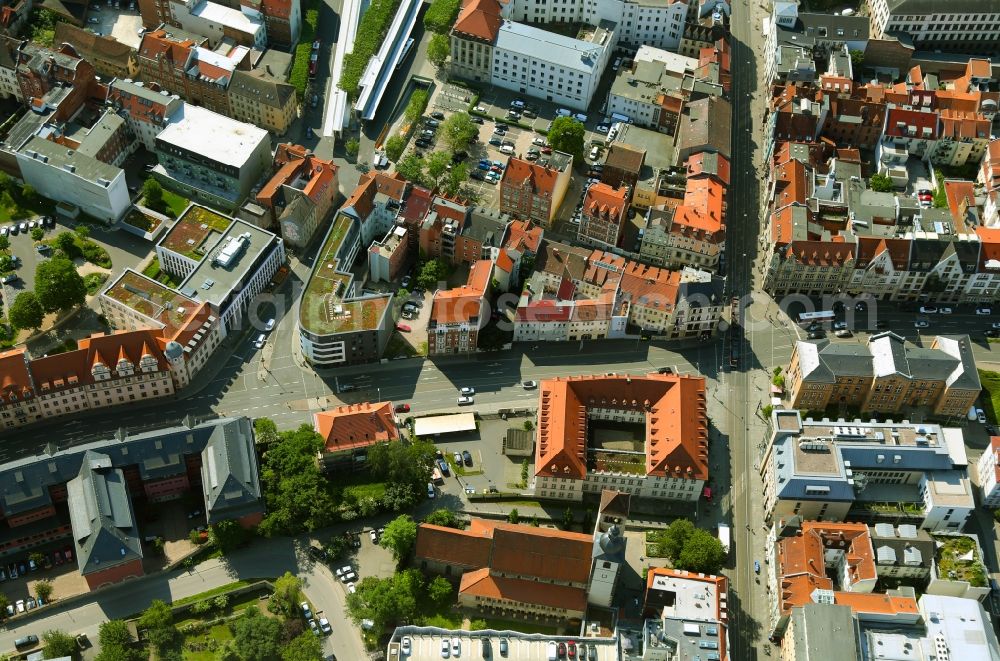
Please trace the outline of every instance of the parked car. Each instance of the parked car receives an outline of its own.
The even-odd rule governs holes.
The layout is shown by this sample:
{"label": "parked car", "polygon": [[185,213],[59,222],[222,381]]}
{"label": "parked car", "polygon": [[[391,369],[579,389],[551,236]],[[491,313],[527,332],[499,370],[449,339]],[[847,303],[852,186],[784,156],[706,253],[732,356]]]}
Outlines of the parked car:
{"label": "parked car", "polygon": [[433,483],[428,482],[427,487],[428,498],[432,499],[435,498],[436,494]]}
{"label": "parked car", "polygon": [[407,332],[411,332],[412,328],[408,325],[400,323],[397,323],[396,327],[398,331]]}
{"label": "parked car", "polygon": [[811,340],[817,339],[821,339],[824,337],[824,333],[820,331],[813,331],[808,333],[807,338]]}
{"label": "parked car", "polygon": [[436,111],[431,113],[431,117],[434,119],[440,120],[444,120],[445,116],[442,111],[441,113],[440,111]]}
{"label": "parked car", "polygon": [[478,170],[474,170],[468,173],[469,177],[476,180],[481,181],[485,180],[485,176],[482,171]]}
{"label": "parked car", "polygon": [[353,568],[351,565],[347,565],[336,570],[335,575],[338,579],[342,579],[345,574],[353,573]]}
{"label": "parked car", "polygon": [[320,632],[319,627],[315,619],[309,618],[308,623],[309,627],[313,634],[317,636],[321,635]]}
{"label": "parked car", "polygon": [[[466,450],[462,450],[461,456],[466,466],[472,466],[473,461],[471,454]],[[985,420],[982,421],[985,422]]]}
{"label": "parked car", "polygon": [[992,314],[992,309],[987,306],[980,306],[976,308],[976,314],[983,316],[988,316]]}
{"label": "parked car", "polygon": [[310,60],[308,67],[308,74],[311,78],[315,76],[317,72],[317,66],[318,62],[314,60]]}
{"label": "parked car", "polygon": [[411,408],[407,402],[402,404],[397,404],[394,410],[398,413],[405,413],[410,412]]}
{"label": "parked car", "polygon": [[460,406],[471,405],[474,403],[474,398],[470,396],[459,396],[456,403]]}
{"label": "parked car", "polygon": [[471,122],[479,125],[483,125],[485,123],[484,122],[483,118],[474,116],[469,118]]}
{"label": "parked car", "polygon": [[502,141],[499,137],[493,136],[488,140],[488,144],[498,147],[502,145]]}
{"label": "parked car", "polygon": [[847,325],[845,321],[837,321],[833,323],[832,328],[835,330],[839,330],[846,329]]}
{"label": "parked car", "polygon": [[476,393],[475,388],[471,387],[462,387],[460,390],[460,394],[465,395],[469,395],[469,396],[477,394]]}
{"label": "parked car", "polygon": [[985,424],[987,421],[984,410],[980,408],[976,408],[976,416],[979,423]]}
{"label": "parked car", "polygon": [[948,307],[941,307],[938,311],[939,314],[948,315],[952,314],[952,308]]}
{"label": "parked car", "polygon": [[527,390],[533,389],[537,388],[538,384],[537,381],[531,380],[527,380],[522,382],[522,387]]}
{"label": "parked car", "polygon": [[934,314],[938,312],[938,309],[934,306],[928,305],[926,306],[921,306],[919,309],[920,312],[926,314]]}
{"label": "parked car", "polygon": [[924,320],[916,320],[914,323],[914,327],[917,328],[925,328],[929,327],[929,322],[928,322]]}
{"label": "parked car", "polygon": [[319,627],[322,633],[328,635],[332,634],[332,628],[327,618],[323,617],[319,619]]}
{"label": "parked car", "polygon": [[839,338],[847,338],[852,337],[851,331],[846,329],[842,329],[835,332],[835,336]]}
{"label": "parked car", "polygon": [[401,652],[405,655],[409,655],[411,651],[411,638],[408,636],[404,636],[401,641]]}

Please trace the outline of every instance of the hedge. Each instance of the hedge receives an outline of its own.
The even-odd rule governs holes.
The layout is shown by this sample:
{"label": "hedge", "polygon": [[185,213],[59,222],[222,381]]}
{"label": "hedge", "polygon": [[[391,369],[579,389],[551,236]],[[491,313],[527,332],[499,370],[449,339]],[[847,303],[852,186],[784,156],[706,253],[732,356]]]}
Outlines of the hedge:
{"label": "hedge", "polygon": [[359,92],[358,86],[368,62],[381,45],[389,25],[399,6],[401,0],[373,0],[359,22],[353,52],[345,56],[339,87],[352,98],[356,98]]}
{"label": "hedge", "polygon": [[450,30],[456,20],[461,4],[460,0],[431,0],[430,5],[426,11],[423,19],[424,27],[429,30],[439,34],[447,34]]}
{"label": "hedge", "polygon": [[308,68],[311,52],[312,43],[315,38],[318,21],[319,0],[307,0],[305,14],[301,28],[300,39],[294,51],[294,62],[289,75],[289,83],[294,86],[298,94],[300,101],[304,101],[305,92],[308,82]]}

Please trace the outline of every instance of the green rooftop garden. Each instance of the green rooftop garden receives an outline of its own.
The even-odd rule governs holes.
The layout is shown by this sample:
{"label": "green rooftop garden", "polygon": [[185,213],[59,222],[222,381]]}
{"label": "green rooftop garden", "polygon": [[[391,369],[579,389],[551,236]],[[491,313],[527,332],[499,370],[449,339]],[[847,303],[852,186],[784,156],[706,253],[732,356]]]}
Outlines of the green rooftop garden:
{"label": "green rooftop garden", "polygon": [[211,232],[223,232],[232,224],[232,219],[202,206],[193,205],[179,218],[163,240],[163,246],[168,249],[197,261],[201,259],[202,255],[198,250]]}
{"label": "green rooftop garden", "polygon": [[987,578],[980,553],[973,538],[961,535],[954,536],[934,535],[933,537],[937,545],[936,557],[939,578],[969,582],[972,587],[985,587],[987,583]]}
{"label": "green rooftop garden", "polygon": [[[177,314],[177,309],[193,303],[190,299],[163,285],[131,271],[126,271],[122,276],[106,293],[109,297],[124,304],[140,313],[153,318],[158,318],[165,309],[167,303],[171,307],[169,319],[159,319],[164,322],[179,323],[183,320],[183,315]],[[185,313],[190,311],[190,307]]]}

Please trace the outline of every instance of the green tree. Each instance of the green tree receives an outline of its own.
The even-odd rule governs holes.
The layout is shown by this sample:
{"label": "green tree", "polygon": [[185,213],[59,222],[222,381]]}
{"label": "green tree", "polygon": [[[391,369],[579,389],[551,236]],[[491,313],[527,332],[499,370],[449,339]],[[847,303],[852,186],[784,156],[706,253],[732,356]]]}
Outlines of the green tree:
{"label": "green tree", "polygon": [[444,34],[434,34],[429,41],[427,49],[427,58],[434,66],[440,69],[445,65],[450,54],[450,41],[448,35]]}
{"label": "green tree", "polygon": [[281,650],[281,642],[282,626],[278,619],[264,616],[256,606],[250,606],[244,611],[244,615],[231,623],[230,627],[233,634],[234,650],[243,661],[265,661],[277,657]]}
{"label": "green tree", "polygon": [[428,290],[436,288],[440,282],[445,281],[449,271],[447,263],[440,259],[434,259],[426,262],[422,265],[417,280],[418,285]]}
{"label": "green tree", "polygon": [[169,606],[161,600],[157,599],[151,602],[149,607],[143,612],[138,621],[138,627],[145,631],[150,642],[158,650],[164,650],[173,644],[178,636],[178,632],[173,623],[173,616]]}
{"label": "green tree", "polygon": [[363,578],[356,586],[356,592],[347,595],[347,613],[355,623],[360,623],[362,619],[369,619],[374,622],[376,631],[382,631],[386,625],[393,624],[403,620],[411,621],[418,615],[418,605],[425,597],[422,574],[417,570],[409,569],[395,573],[390,578],[381,579],[371,576]]}
{"label": "green tree", "polygon": [[381,545],[391,550],[398,565],[402,564],[409,556],[415,544],[417,532],[417,525],[409,515],[401,515],[390,522],[386,527],[381,539]]}
{"label": "green tree", "polygon": [[330,560],[339,560],[346,556],[350,550],[351,546],[349,541],[344,535],[333,535],[324,548]]}
{"label": "green tree", "polygon": [[6,594],[0,592],[0,617],[5,617],[6,615],[5,611],[10,602]]}
{"label": "green tree", "polygon": [[0,236],[0,251],[7,251],[10,246],[10,240],[8,236],[4,235],[5,236]]}
{"label": "green tree", "polygon": [[263,454],[261,480],[268,511],[259,528],[260,533],[266,536],[277,534],[292,534],[304,530],[312,530],[329,525],[336,510],[336,504],[333,500],[329,481],[321,474],[314,458],[323,446],[323,440],[310,425],[302,425],[298,429],[281,433],[278,440]]}
{"label": "green tree", "polygon": [[36,227],[30,230],[30,235],[33,241],[40,241],[44,236],[44,230],[40,227]]}
{"label": "green tree", "polygon": [[166,207],[162,187],[156,179],[149,177],[143,184],[142,192],[143,190],[144,205],[151,209],[158,211],[163,211]]}
{"label": "green tree", "polygon": [[396,171],[406,180],[414,183],[419,184],[423,181],[425,165],[424,159],[411,152],[397,161],[396,166]]}
{"label": "green tree", "polygon": [[68,258],[73,259],[80,256],[81,251],[77,243],[77,237],[73,232],[67,231],[63,231],[56,236],[53,242],[56,248],[63,252]]}
{"label": "green tree", "polygon": [[242,526],[235,520],[229,519],[211,525],[209,531],[210,540],[224,553],[228,553],[245,544],[252,538],[252,532]]}
{"label": "green tree", "polygon": [[551,124],[548,132],[547,139],[552,149],[572,155],[577,163],[583,163],[584,140],[585,129],[583,124],[574,118],[570,117],[557,117]]}
{"label": "green tree", "polygon": [[439,186],[444,178],[448,173],[448,168],[451,164],[451,156],[448,152],[442,151],[435,151],[426,158],[426,166],[427,184],[431,187],[435,188]]}
{"label": "green tree", "polygon": [[893,182],[889,176],[881,173],[876,173],[869,179],[869,186],[871,190],[878,192],[891,192],[893,189]]}
{"label": "green tree", "polygon": [[11,210],[15,209],[17,205],[11,194],[9,190],[4,190],[0,195],[0,206],[6,209]]}
{"label": "green tree", "polygon": [[79,237],[85,240],[90,236],[90,227],[84,224],[78,224],[74,229],[74,233]]}
{"label": "green tree", "polygon": [[710,533],[702,529],[695,529],[693,533],[688,537],[678,558],[673,563],[676,568],[696,572],[714,574],[718,573],[726,559],[726,552],[720,541]]}
{"label": "green tree", "polygon": [[459,112],[451,115],[443,122],[439,130],[440,141],[453,152],[466,150],[472,137],[478,135],[478,126],[472,122],[469,114],[465,112]]}
{"label": "green tree", "polygon": [[572,528],[575,521],[575,517],[573,512],[571,508],[567,507],[563,512],[562,521],[562,525],[565,530],[569,530]]}
{"label": "green tree", "polygon": [[[421,440],[415,439],[408,443],[399,442],[378,444],[369,448],[368,461],[370,473],[377,479],[387,483],[389,487],[402,486],[408,489],[424,487],[430,478],[434,457],[434,445]],[[436,284],[436,280],[431,281]]]}
{"label": "green tree", "polygon": [[310,631],[301,634],[292,640],[281,649],[281,657],[282,661],[322,661],[324,658],[321,641]]}
{"label": "green tree", "polygon": [[13,186],[12,179],[6,173],[0,172],[0,191],[10,191]]}
{"label": "green tree", "polygon": [[427,30],[434,32],[442,36],[447,35],[456,20],[461,3],[460,0],[431,0],[430,4],[425,12],[423,20],[424,26]]}
{"label": "green tree", "polygon": [[850,50],[849,55],[851,60],[852,66],[855,70],[855,77],[860,73],[859,68],[863,65],[865,58],[864,51],[856,50]]}
{"label": "green tree", "polygon": [[101,624],[99,628],[99,643],[102,648],[113,646],[127,647],[133,644],[133,638],[126,622],[122,620],[109,620]]}
{"label": "green tree", "polygon": [[44,311],[40,302],[34,292],[28,291],[21,291],[8,311],[8,318],[11,324],[20,329],[37,329],[41,327],[44,317]]}
{"label": "green tree", "polygon": [[464,163],[460,163],[453,166],[442,185],[444,191],[447,195],[456,196],[460,192],[462,184],[468,180],[468,166]]}
{"label": "green tree", "polygon": [[398,161],[406,146],[406,139],[398,135],[394,135],[388,138],[387,138],[383,146],[387,158],[392,161]]}
{"label": "green tree", "polygon": [[427,106],[429,96],[427,90],[417,89],[412,93],[409,101],[404,111],[404,118],[411,124],[419,120]]}
{"label": "green tree", "polygon": [[65,632],[58,630],[48,630],[42,636],[42,641],[44,644],[43,659],[54,659],[64,657],[71,657],[75,659],[79,659],[79,650],[74,637]]}
{"label": "green tree", "polygon": [[520,519],[519,518],[519,513],[517,508],[512,508],[508,515],[508,522],[512,524],[518,524]]}
{"label": "green tree", "polygon": [[345,151],[349,157],[353,158],[357,156],[360,148],[360,144],[358,140],[354,138],[349,138],[345,144]]}
{"label": "green tree", "polygon": [[35,594],[37,598],[47,603],[49,602],[53,591],[53,585],[49,580],[43,579],[35,583],[34,588]]}
{"label": "green tree", "polygon": [[29,202],[33,202],[37,196],[37,190],[31,185],[26,183],[21,186],[21,194],[24,199]]}
{"label": "green tree", "polygon": [[440,609],[447,607],[450,603],[452,599],[453,589],[451,583],[443,577],[437,576],[430,581],[427,585],[427,597],[434,605]]}
{"label": "green tree", "polygon": [[673,561],[679,557],[684,545],[695,529],[693,523],[687,519],[676,519],[667,528],[663,530],[656,536],[657,546],[657,555],[661,557],[665,557]]}
{"label": "green tree", "polygon": [[280,440],[276,424],[270,418],[255,418],[254,423],[255,441],[257,445],[268,448]]}
{"label": "green tree", "polygon": [[289,616],[294,613],[301,598],[302,580],[286,571],[284,575],[274,580],[274,591],[271,600],[279,612]]}
{"label": "green tree", "polygon": [[446,509],[438,509],[425,517],[424,522],[429,524],[458,529],[462,529],[465,527],[464,522],[457,517],[454,511]]}

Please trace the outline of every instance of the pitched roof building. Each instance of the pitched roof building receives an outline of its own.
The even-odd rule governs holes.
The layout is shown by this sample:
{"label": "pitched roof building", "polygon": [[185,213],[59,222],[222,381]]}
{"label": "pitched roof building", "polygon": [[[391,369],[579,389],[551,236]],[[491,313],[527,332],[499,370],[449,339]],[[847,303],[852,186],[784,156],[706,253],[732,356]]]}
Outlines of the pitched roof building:
{"label": "pitched roof building", "polygon": [[58,21],[55,25],[55,44],[70,44],[79,56],[92,64],[97,74],[110,78],[132,78],[138,73],[138,63],[135,49],[111,37],[101,36],[65,21]]}
{"label": "pitched roof building", "polygon": [[511,157],[500,181],[500,211],[519,219],[532,221],[543,228],[548,227],[562,203],[572,177],[572,156],[559,152],[555,152],[546,158],[533,162]]}
{"label": "pitched roof building", "polygon": [[[703,484],[708,478],[708,423],[706,413],[704,378],[669,374],[651,374],[643,376],[618,375],[557,378],[542,381],[539,388],[539,419],[537,431],[535,470],[538,493],[543,497],[580,500],[585,493],[611,488],[639,497],[694,501],[700,497]],[[636,427],[636,436],[626,452],[618,445],[604,445],[598,431],[604,422],[614,419],[624,420]]]}
{"label": "pitched roof building", "polygon": [[392,442],[400,440],[400,434],[394,414],[393,403],[387,402],[366,402],[345,405],[312,414],[314,430],[324,439],[323,456],[324,464],[329,468],[345,468],[352,469],[362,466],[366,458],[368,448],[375,444]]}

